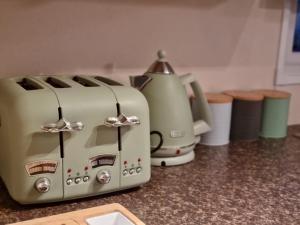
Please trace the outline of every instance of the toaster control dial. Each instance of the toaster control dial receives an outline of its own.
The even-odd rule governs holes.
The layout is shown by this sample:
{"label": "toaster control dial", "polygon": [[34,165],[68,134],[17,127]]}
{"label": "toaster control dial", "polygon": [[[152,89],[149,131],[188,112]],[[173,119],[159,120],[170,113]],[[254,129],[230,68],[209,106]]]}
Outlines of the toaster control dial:
{"label": "toaster control dial", "polygon": [[110,182],[111,176],[109,172],[107,171],[99,171],[97,174],[97,178],[98,182],[102,184],[106,184]]}
{"label": "toaster control dial", "polygon": [[49,191],[50,189],[50,180],[47,178],[39,178],[35,183],[35,187],[37,191],[41,193],[45,193]]}

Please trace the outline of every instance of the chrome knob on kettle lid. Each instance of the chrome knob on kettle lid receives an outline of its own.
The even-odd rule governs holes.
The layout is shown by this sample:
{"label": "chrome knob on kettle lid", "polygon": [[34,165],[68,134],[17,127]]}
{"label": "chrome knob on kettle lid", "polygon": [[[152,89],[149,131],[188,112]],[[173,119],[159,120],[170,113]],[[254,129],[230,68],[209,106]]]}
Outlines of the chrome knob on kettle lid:
{"label": "chrome knob on kettle lid", "polygon": [[150,67],[147,71],[146,74],[155,74],[170,75],[175,74],[175,73],[173,69],[170,64],[166,61],[166,52],[162,50],[159,50],[157,53],[158,58]]}

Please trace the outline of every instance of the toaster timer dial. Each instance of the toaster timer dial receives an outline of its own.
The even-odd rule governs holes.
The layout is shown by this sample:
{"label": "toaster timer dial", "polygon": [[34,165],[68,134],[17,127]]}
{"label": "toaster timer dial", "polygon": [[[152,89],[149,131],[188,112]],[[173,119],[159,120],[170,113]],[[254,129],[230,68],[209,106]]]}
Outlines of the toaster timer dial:
{"label": "toaster timer dial", "polygon": [[37,191],[41,193],[45,193],[49,191],[50,189],[50,180],[47,178],[39,178],[35,183],[35,187]]}
{"label": "toaster timer dial", "polygon": [[115,162],[116,158],[116,155],[100,155],[93,157],[89,159],[92,167],[93,169],[103,166],[113,166]]}
{"label": "toaster timer dial", "polygon": [[31,176],[39,174],[51,173],[55,173],[58,165],[58,163],[57,161],[49,160],[43,160],[41,161],[36,161],[28,163],[25,166],[27,173]]}
{"label": "toaster timer dial", "polygon": [[101,171],[100,170],[97,174],[97,181],[102,184],[106,184],[110,182],[111,176],[109,172],[105,170]]}

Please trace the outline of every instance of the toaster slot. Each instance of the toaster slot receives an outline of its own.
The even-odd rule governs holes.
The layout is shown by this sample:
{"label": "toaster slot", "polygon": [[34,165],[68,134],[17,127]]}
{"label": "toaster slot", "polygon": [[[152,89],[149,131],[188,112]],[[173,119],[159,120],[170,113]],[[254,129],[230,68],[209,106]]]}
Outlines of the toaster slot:
{"label": "toaster slot", "polygon": [[86,79],[79,76],[76,76],[72,78],[72,80],[82,85],[82,86],[89,87],[95,87],[99,86],[98,84],[94,83],[91,81]]}
{"label": "toaster slot", "polygon": [[122,86],[124,85],[120,83],[111,79],[105,77],[97,76],[93,78],[95,78],[95,79],[109,85],[114,86]]}
{"label": "toaster slot", "polygon": [[69,85],[58,79],[52,77],[48,77],[45,81],[53,87],[56,88],[70,88],[70,85]]}
{"label": "toaster slot", "polygon": [[33,81],[27,78],[23,78],[22,80],[17,82],[17,84],[18,84],[23,88],[26,90],[31,91],[29,90],[34,90],[43,89],[42,87]]}

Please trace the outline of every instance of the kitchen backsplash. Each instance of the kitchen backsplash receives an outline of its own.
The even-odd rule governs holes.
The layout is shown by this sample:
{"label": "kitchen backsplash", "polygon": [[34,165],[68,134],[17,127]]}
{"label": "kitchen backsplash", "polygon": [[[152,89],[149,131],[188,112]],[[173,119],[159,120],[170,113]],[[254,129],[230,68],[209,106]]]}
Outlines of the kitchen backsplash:
{"label": "kitchen backsplash", "polygon": [[[129,84],[128,76],[143,73],[155,58],[157,49],[163,49],[168,52],[169,60],[179,73],[193,72],[206,91],[216,91],[235,88],[273,88],[281,26],[283,0],[250,0],[246,1],[232,0],[189,0],[185,1],[175,0],[142,0],[89,1],[79,0],[70,1],[66,0],[55,1],[47,0],[41,1],[27,0],[1,0],[0,5],[0,75],[5,76],[39,74],[72,73],[101,74],[120,81]],[[292,93],[290,124],[300,123],[299,110],[300,90],[299,86],[275,87]]]}

